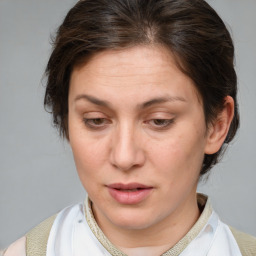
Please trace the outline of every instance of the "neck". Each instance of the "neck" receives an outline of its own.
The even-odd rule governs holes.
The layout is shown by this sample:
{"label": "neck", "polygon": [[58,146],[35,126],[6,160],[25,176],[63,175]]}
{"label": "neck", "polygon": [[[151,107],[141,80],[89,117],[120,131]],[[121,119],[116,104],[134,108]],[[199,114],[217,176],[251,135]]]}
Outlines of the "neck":
{"label": "neck", "polygon": [[99,212],[94,210],[95,218],[99,226],[110,241],[128,255],[159,255],[171,248],[180,240],[181,240],[192,227],[198,219],[200,215],[197,203],[196,194],[187,199],[172,213],[167,217],[159,222],[149,227],[142,229],[126,229],[115,225],[98,213]]}

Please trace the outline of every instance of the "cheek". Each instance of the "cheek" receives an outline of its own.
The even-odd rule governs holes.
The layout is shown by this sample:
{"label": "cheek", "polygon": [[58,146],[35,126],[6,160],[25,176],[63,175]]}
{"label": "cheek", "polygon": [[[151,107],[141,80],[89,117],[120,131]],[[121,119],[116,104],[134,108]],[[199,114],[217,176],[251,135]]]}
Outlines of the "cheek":
{"label": "cheek", "polygon": [[99,187],[97,186],[96,185],[99,180],[101,180],[101,174],[98,170],[102,169],[103,164],[102,159],[99,155],[102,152],[97,145],[94,145],[87,140],[81,138],[77,140],[75,139],[74,139],[71,144],[72,149],[75,163],[77,171],[80,181],[87,193],[91,193],[91,191],[94,191],[97,195]]}
{"label": "cheek", "polygon": [[104,149],[96,144],[97,145],[94,145],[86,140],[82,141],[81,139],[79,142],[76,142],[71,145],[72,149],[76,165],[77,165],[78,171],[83,171],[87,172],[91,170],[92,169],[94,169],[101,164],[104,157]]}
{"label": "cheek", "polygon": [[78,173],[80,177],[87,176],[97,173],[96,171],[102,163],[106,157],[105,155],[106,153],[104,149],[103,141],[99,139],[95,139],[88,135],[88,131],[86,131],[78,126],[70,126],[69,134],[70,140],[70,146],[71,146],[74,158]]}
{"label": "cheek", "polygon": [[172,138],[171,138],[154,145],[151,149],[150,157],[153,164],[165,174],[165,176],[171,177],[172,176],[174,180],[184,176],[197,175],[200,170],[204,155],[203,147],[204,143],[202,137],[203,136],[196,136],[194,133],[194,136],[186,136],[183,134],[178,134]]}
{"label": "cheek", "polygon": [[184,141],[182,141],[181,137],[177,136],[174,137],[176,138],[166,138],[165,140],[158,142],[154,143],[154,145],[150,146],[148,151],[151,159],[154,163],[161,163],[161,165],[165,165],[169,166],[169,168],[174,165],[180,163],[180,164],[184,161],[180,161],[188,155],[187,149],[186,149]]}

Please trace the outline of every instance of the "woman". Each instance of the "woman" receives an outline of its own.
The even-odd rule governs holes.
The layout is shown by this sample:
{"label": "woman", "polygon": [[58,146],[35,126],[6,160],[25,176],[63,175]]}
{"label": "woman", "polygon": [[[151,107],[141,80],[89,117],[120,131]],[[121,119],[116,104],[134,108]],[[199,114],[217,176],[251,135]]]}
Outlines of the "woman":
{"label": "woman", "polygon": [[211,255],[235,256],[242,255],[256,255],[256,239],[237,232],[220,221],[206,196],[196,194],[197,183],[201,176],[207,173],[216,162],[226,146],[234,137],[239,124],[239,117],[236,98],[237,84],[233,62],[234,58],[234,47],[228,31],[216,12],[204,0],[153,0],[85,0],[79,2],[70,10],[58,31],[46,71],[48,79],[45,97],[45,106],[51,109],[54,122],[60,132],[70,143],[80,180],[88,194],[85,203],[69,207],[42,223],[14,244],[6,251],[5,255],[132,255]]}

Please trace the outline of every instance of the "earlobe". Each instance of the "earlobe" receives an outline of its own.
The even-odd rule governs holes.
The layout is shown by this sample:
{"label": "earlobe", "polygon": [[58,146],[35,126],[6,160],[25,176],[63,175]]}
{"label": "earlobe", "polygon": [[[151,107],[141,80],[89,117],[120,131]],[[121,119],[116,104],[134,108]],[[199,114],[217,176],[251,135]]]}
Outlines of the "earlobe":
{"label": "earlobe", "polygon": [[207,135],[207,140],[205,148],[205,154],[213,154],[217,152],[221,147],[224,142],[229,130],[230,125],[232,121],[234,114],[234,101],[232,97],[230,96],[226,96],[225,99],[224,107],[213,122],[209,125]]}

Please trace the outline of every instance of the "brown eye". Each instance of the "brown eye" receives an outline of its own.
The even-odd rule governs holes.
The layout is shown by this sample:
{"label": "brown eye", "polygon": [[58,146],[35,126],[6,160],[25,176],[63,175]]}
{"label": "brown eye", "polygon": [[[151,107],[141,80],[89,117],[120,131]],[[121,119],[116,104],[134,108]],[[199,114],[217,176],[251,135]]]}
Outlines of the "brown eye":
{"label": "brown eye", "polygon": [[90,120],[92,124],[93,123],[95,125],[102,125],[104,123],[104,119],[102,118],[95,118],[97,119],[92,119]]}
{"label": "brown eye", "polygon": [[108,123],[107,119],[103,118],[84,118],[83,121],[88,128],[95,129],[104,128],[109,122]]}
{"label": "brown eye", "polygon": [[149,119],[148,124],[155,129],[164,129],[169,128],[169,127],[174,121],[174,119],[153,119],[151,120],[150,121]]}
{"label": "brown eye", "polygon": [[154,125],[159,126],[166,126],[172,123],[173,121],[173,119],[155,119],[153,120],[152,120],[154,124]]}
{"label": "brown eye", "polygon": [[166,125],[167,124],[169,120],[163,119],[154,119],[153,121],[155,125],[160,126]]}

